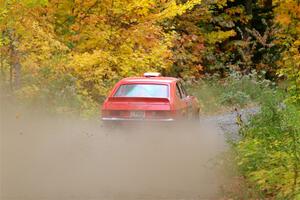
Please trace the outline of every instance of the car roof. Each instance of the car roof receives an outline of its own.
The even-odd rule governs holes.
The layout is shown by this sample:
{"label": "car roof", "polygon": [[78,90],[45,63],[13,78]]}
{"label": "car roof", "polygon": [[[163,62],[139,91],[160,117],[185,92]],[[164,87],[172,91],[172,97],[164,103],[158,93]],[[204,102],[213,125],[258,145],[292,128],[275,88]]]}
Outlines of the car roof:
{"label": "car roof", "polygon": [[125,78],[120,81],[123,83],[136,83],[134,82],[139,83],[169,83],[178,81],[179,79],[172,77],[128,77],[130,78]]}

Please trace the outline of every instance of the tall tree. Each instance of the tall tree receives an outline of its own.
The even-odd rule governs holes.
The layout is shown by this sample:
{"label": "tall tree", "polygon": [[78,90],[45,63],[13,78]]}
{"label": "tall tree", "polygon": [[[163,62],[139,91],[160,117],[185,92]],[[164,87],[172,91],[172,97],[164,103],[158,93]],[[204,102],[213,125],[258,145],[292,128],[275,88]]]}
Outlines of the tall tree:
{"label": "tall tree", "polygon": [[280,66],[279,74],[286,76],[290,83],[289,89],[291,96],[290,100],[295,103],[300,103],[300,4],[298,0],[288,0],[284,2],[279,1],[275,10],[274,11],[276,16],[275,21],[279,24],[280,28],[276,35],[276,42],[282,45],[282,57],[277,64]]}

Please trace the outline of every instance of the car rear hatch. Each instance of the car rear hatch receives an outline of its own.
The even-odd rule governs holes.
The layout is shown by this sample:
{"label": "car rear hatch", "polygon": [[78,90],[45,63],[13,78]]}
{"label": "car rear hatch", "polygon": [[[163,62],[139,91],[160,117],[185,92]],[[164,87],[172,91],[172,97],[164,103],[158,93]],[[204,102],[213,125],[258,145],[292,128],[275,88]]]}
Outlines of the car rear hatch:
{"label": "car rear hatch", "polygon": [[170,106],[170,102],[168,98],[160,98],[138,97],[109,97],[103,107],[102,112],[102,120],[139,120],[162,121],[171,121],[173,120],[171,111]]}

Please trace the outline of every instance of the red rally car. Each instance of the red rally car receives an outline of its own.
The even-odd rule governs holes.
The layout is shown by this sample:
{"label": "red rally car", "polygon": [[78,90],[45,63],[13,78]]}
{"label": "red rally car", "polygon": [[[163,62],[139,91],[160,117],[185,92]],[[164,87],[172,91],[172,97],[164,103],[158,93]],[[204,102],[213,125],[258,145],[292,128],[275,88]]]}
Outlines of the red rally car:
{"label": "red rally car", "polygon": [[106,122],[125,121],[161,121],[163,122],[174,121],[182,119],[198,119],[200,109],[198,101],[196,97],[188,95],[185,89],[179,79],[170,77],[161,77],[159,73],[145,73],[143,77],[135,77],[123,79],[117,83],[103,104],[102,109],[102,120]]}

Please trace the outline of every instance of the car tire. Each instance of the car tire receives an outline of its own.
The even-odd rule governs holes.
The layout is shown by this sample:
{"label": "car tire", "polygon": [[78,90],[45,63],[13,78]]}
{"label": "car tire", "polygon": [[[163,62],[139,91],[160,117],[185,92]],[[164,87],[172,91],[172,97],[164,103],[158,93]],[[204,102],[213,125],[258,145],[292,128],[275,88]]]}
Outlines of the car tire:
{"label": "car tire", "polygon": [[199,121],[200,117],[200,113],[198,109],[194,114],[193,118],[195,121]]}

